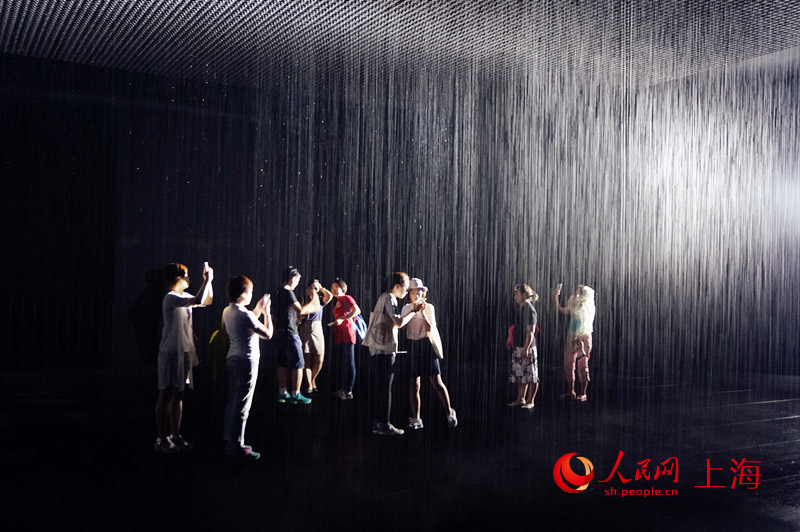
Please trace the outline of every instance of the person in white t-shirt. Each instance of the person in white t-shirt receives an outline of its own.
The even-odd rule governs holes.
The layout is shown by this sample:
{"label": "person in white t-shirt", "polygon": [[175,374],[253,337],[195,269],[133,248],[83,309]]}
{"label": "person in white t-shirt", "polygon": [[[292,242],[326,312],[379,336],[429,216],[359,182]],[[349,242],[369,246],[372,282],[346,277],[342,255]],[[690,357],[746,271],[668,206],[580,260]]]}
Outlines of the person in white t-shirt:
{"label": "person in white t-shirt", "polygon": [[192,367],[198,364],[192,324],[192,308],[211,305],[213,298],[212,282],[214,270],[205,262],[203,272],[203,281],[198,295],[194,296],[184,291],[189,287],[188,268],[182,264],[174,263],[164,267],[164,276],[170,291],[164,297],[162,301],[163,326],[158,357],[158,381],[159,395],[155,410],[155,416],[158,435],[154,448],[156,452],[170,453],[191,449],[192,445],[181,436],[182,400],[185,387],[193,388]]}

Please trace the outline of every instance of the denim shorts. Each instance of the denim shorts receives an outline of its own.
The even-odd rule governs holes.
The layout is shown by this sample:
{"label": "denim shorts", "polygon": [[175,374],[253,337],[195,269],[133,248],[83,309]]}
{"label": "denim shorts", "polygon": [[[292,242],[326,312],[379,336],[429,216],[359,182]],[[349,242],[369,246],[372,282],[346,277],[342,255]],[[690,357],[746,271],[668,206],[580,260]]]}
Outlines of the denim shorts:
{"label": "denim shorts", "polygon": [[290,333],[284,333],[278,340],[283,343],[278,345],[277,366],[280,367],[296,369],[304,369],[304,359],[302,349],[302,344],[299,335]]}

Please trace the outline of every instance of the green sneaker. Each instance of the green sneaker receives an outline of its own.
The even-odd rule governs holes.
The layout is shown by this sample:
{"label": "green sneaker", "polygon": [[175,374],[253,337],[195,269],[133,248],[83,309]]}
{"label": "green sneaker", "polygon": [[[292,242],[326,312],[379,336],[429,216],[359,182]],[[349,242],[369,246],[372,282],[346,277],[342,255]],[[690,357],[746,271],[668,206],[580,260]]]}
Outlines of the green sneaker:
{"label": "green sneaker", "polygon": [[291,397],[289,393],[287,392],[288,393],[279,394],[277,398],[277,402],[283,404],[290,402]]}
{"label": "green sneaker", "polygon": [[300,393],[295,396],[289,396],[286,400],[287,404],[298,405],[309,405],[312,401],[311,399],[304,396]]}
{"label": "green sneaker", "polygon": [[249,446],[244,446],[237,449],[230,450],[226,450],[226,456],[231,459],[236,460],[251,461],[255,461],[261,459],[261,453],[255,451]]}

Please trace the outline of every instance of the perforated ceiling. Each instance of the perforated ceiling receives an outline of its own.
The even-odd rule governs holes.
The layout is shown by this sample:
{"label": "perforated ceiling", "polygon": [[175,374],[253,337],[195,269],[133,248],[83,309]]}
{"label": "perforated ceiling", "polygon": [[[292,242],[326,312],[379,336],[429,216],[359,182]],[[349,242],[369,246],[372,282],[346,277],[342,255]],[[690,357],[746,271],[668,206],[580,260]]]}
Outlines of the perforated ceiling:
{"label": "perforated ceiling", "polygon": [[338,76],[361,68],[446,70],[472,67],[508,73],[533,68],[561,71],[578,79],[598,79],[627,84],[650,84],[800,45],[800,4],[797,0],[743,1],[644,0],[640,1],[369,1],[141,0],[0,0],[0,52],[132,71],[243,85],[265,85],[301,69],[320,77]]}

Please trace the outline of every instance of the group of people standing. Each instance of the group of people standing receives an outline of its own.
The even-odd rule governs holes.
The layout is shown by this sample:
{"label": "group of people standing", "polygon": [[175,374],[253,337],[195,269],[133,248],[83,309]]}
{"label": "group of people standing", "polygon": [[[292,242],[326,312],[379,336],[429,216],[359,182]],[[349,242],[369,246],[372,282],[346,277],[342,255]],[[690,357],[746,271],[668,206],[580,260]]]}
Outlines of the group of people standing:
{"label": "group of people standing", "polygon": [[[283,273],[281,286],[273,298],[268,294],[259,297],[252,311],[246,307],[252,303],[254,286],[252,280],[243,275],[233,277],[227,282],[228,307],[224,310],[222,323],[229,343],[225,363],[228,380],[228,396],[224,417],[223,436],[226,442],[225,454],[233,458],[257,460],[261,455],[245,443],[245,429],[256,386],[260,357],[259,340],[273,340],[276,347],[278,402],[294,405],[309,405],[317,388],[316,379],[323,365],[325,350],[322,317],[324,307],[336,298],[332,322],[334,347],[341,364],[340,387],[335,396],[342,400],[352,399],[356,375],[355,350],[357,335],[354,319],[362,313],[354,298],[347,294],[347,284],[338,277],[327,291],[317,280],[311,281],[301,304],[294,292],[301,279],[300,271],[290,266]],[[424,376],[428,377],[446,411],[448,426],[457,426],[456,412],[451,405],[448,391],[441,378],[439,358],[443,356],[433,305],[426,302],[427,290],[420,279],[410,279],[403,271],[391,275],[390,289],[379,297],[363,340],[371,355],[371,397],[377,405],[373,433],[383,435],[402,435],[404,430],[395,428],[389,421],[395,358],[398,352],[398,330],[407,329],[412,375],[410,387],[411,406],[410,429],[421,429],[420,406],[420,380]],[[163,327],[158,359],[159,396],[155,410],[158,435],[154,447],[157,452],[172,453],[193,448],[180,434],[183,391],[192,387],[192,368],[198,364],[191,316],[194,307],[211,305],[213,298],[213,269],[205,262],[203,270],[203,282],[197,297],[187,293],[189,274],[185,265],[168,264],[163,270],[169,290],[162,300]],[[407,294],[411,301],[401,308],[399,303]],[[300,392],[305,379],[306,395]]]}
{"label": "group of people standing", "polygon": [[[315,279],[309,284],[301,304],[294,292],[302,278],[299,270],[290,266],[282,273],[282,284],[273,298],[268,294],[259,297],[252,311],[247,308],[253,300],[254,283],[242,274],[227,281],[228,306],[223,313],[223,326],[229,340],[225,364],[228,380],[228,393],[223,430],[226,456],[255,460],[261,455],[245,443],[245,429],[256,385],[260,359],[259,340],[273,339],[276,347],[278,402],[293,405],[309,405],[317,388],[316,380],[324,361],[325,346],[322,322],[323,308],[336,298],[332,321],[334,349],[341,364],[340,386],[335,395],[342,400],[351,400],[356,376],[355,353],[357,334],[354,319],[362,313],[354,298],[347,294],[347,284],[338,277],[327,290]],[[391,274],[386,291],[377,298],[362,344],[370,349],[369,399],[374,408],[372,433],[394,437],[405,432],[391,423],[392,390],[398,353],[408,353],[410,415],[406,429],[422,430],[420,391],[422,379],[427,377],[443,407],[448,427],[455,428],[459,422],[447,388],[442,379],[440,361],[444,356],[434,306],[427,301],[428,289],[419,278],[410,278],[404,271]],[[167,264],[163,270],[169,290],[162,300],[163,326],[158,358],[158,400],[154,411],[158,433],[154,448],[157,452],[170,453],[193,448],[180,434],[183,391],[192,387],[192,368],[199,363],[192,328],[192,308],[212,304],[214,270],[205,262],[202,283],[196,296],[185,292],[189,285],[188,269],[183,264]],[[516,385],[516,398],[509,405],[532,410],[539,383],[538,360],[536,340],[538,295],[525,283],[514,288],[515,313],[506,346],[513,352],[510,382]],[[563,308],[560,303],[560,287],[553,293],[557,310],[571,317],[564,350],[565,397],[586,402],[595,310],[593,288],[579,284]],[[399,331],[405,329],[405,351],[401,351]],[[305,379],[306,395],[300,392]]]}
{"label": "group of people standing", "polygon": [[[424,428],[420,414],[420,390],[422,377],[428,377],[445,411],[448,427],[455,428],[458,423],[456,412],[452,407],[448,390],[442,380],[439,360],[444,357],[436,320],[434,306],[426,301],[428,289],[419,278],[411,278],[404,272],[395,272],[390,276],[386,292],[380,295],[370,316],[369,325],[362,344],[370,349],[370,397],[375,397],[375,411],[372,432],[379,435],[396,436],[404,434],[404,430],[396,427],[391,422],[392,389],[395,373],[395,366],[400,345],[399,340],[399,329],[406,329],[407,351],[411,373],[410,386],[410,402],[411,414],[407,427],[410,431]],[[401,308],[400,303],[407,295],[410,301]]]}
{"label": "group of people standing", "polygon": [[[534,305],[539,299],[538,295],[528,284],[519,284],[514,289],[514,311],[513,323],[510,327],[506,347],[512,352],[510,382],[516,385],[517,396],[508,406],[532,410],[539,385],[538,358],[536,339],[538,315]],[[595,314],[594,289],[581,284],[569,298],[566,307],[562,307],[559,298],[561,293],[560,284],[553,295],[557,310],[570,316],[563,356],[566,392],[562,397],[571,398],[584,403],[587,399],[587,391],[589,380],[589,360],[591,355],[593,324]],[[575,386],[576,376],[578,383],[577,393]]]}

